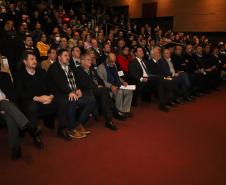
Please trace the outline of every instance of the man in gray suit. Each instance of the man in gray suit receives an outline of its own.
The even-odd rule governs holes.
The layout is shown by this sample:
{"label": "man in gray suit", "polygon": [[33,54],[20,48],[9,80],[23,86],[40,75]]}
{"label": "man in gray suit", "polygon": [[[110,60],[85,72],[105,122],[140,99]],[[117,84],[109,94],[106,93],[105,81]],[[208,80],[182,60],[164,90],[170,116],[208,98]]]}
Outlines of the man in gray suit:
{"label": "man in gray suit", "polygon": [[104,82],[106,87],[110,89],[111,94],[115,100],[115,106],[120,112],[120,113],[126,117],[128,117],[131,115],[130,108],[131,110],[131,105],[133,93],[133,91],[129,90],[122,89],[120,88],[122,85],[126,87],[127,85],[128,87],[128,83],[121,78],[119,76],[116,64],[116,57],[114,53],[110,53],[107,58],[105,62],[98,66],[98,73]]}

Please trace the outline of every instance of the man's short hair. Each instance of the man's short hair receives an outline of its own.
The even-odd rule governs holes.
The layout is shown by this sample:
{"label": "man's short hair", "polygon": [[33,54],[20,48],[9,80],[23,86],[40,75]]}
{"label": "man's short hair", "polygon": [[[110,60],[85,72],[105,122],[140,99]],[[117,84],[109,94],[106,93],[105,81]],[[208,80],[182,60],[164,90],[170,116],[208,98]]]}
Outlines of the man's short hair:
{"label": "man's short hair", "polygon": [[86,58],[84,57],[90,56],[90,52],[88,51],[86,52],[85,53],[81,55],[81,60],[84,60]]}
{"label": "man's short hair", "polygon": [[75,48],[79,48],[80,50],[79,46],[74,46],[71,48],[71,52],[73,52]]}
{"label": "man's short hair", "polygon": [[143,47],[139,45],[139,46],[134,47],[134,51],[133,49],[135,55],[135,53],[136,53],[138,49],[142,49],[144,52],[144,48]]}
{"label": "man's short hair", "polygon": [[54,48],[50,48],[49,50],[48,48],[47,54],[50,54],[52,50],[56,50],[55,51],[57,50]]}
{"label": "man's short hair", "polygon": [[62,56],[64,52],[70,52],[66,49],[60,49],[57,54],[58,56]]}
{"label": "man's short hair", "polygon": [[27,60],[29,55],[31,55],[35,56],[34,52],[30,51],[25,51],[22,55],[22,60]]}
{"label": "man's short hair", "polygon": [[[27,38],[31,38],[33,37],[29,34],[26,34],[24,38],[25,41]],[[33,39],[32,38],[32,40],[33,40]]]}

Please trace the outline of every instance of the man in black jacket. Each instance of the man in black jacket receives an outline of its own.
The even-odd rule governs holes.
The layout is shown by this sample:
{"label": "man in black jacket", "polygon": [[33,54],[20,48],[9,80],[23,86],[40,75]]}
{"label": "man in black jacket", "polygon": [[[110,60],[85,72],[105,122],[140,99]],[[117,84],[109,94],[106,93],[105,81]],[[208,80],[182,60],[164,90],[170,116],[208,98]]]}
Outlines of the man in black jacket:
{"label": "man in black jacket", "polygon": [[134,49],[134,52],[136,57],[129,65],[129,77],[132,81],[134,83],[138,86],[137,88],[139,89],[141,93],[141,97],[143,101],[150,101],[150,93],[156,88],[159,96],[159,109],[162,111],[167,112],[170,110],[169,109],[166,105],[167,101],[167,97],[166,93],[164,89],[165,87],[163,79],[157,75],[153,74],[150,68],[150,64],[147,61],[143,60],[144,54],[143,48],[139,46],[138,47]]}
{"label": "man in black jacket", "polygon": [[71,52],[71,56],[70,60],[69,65],[72,71],[75,73],[77,67],[80,66],[81,55],[81,51],[79,47],[78,46],[74,46],[73,48],[72,46]]}
{"label": "man in black jacket", "polygon": [[[46,74],[44,70],[37,68],[37,62],[36,57],[33,52],[25,52],[22,59],[23,63],[16,77],[16,88],[18,104],[31,123],[35,126],[37,126],[39,117],[43,117],[45,125],[49,127],[49,128],[53,128],[54,121],[53,117],[55,113],[54,96],[50,92],[47,85]],[[43,148],[43,144],[39,138],[35,138],[34,143],[38,148]]]}
{"label": "man in black jacket", "polygon": [[77,81],[79,86],[82,90],[83,92],[89,96],[95,96],[95,97],[100,105],[103,115],[105,119],[105,126],[110,129],[113,130],[117,130],[117,127],[113,124],[112,119],[112,111],[113,107],[111,98],[109,94],[109,91],[105,86],[103,81],[99,76],[96,69],[92,66],[92,62],[91,57],[88,53],[84,55],[83,54],[81,62],[81,66],[77,68],[76,75],[77,77],[78,75]]}
{"label": "man in black jacket", "polygon": [[[59,133],[61,135],[67,135],[73,138],[83,138],[87,136],[91,132],[87,130],[82,126],[87,122],[90,113],[92,113],[96,102],[94,96],[87,96],[83,94],[80,88],[76,82],[78,77],[74,75],[72,71],[69,66],[69,52],[65,49],[63,49],[58,51],[58,61],[51,65],[48,71],[48,75],[52,91],[56,99],[58,105],[59,111],[60,126]],[[78,107],[81,111],[79,115],[77,115],[77,111]],[[68,124],[66,125],[66,121]]]}
{"label": "man in black jacket", "polygon": [[173,62],[171,59],[171,54],[169,49],[163,49],[162,56],[161,60],[158,62],[162,72],[162,74],[164,77],[168,77],[172,78],[173,83],[175,87],[176,92],[175,93],[180,96],[181,96],[187,101],[191,101],[190,90],[190,81],[188,76],[186,72],[178,71],[176,71],[174,67]]}
{"label": "man in black jacket", "polygon": [[7,73],[1,72],[0,73],[0,115],[5,121],[8,128],[9,136],[9,140],[11,151],[11,158],[15,160],[20,158],[22,154],[21,153],[21,149],[19,143],[20,143],[19,132],[23,130],[23,132],[27,130],[31,135],[34,138],[39,136],[41,132],[38,128],[30,123],[30,122],[12,101],[14,101],[12,83],[10,77]]}

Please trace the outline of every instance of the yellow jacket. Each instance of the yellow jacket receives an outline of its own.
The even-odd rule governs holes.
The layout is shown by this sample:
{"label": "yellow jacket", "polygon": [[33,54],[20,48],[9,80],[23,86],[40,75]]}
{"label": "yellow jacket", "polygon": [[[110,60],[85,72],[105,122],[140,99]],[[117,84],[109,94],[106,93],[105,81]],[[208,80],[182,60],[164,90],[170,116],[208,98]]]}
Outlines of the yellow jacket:
{"label": "yellow jacket", "polygon": [[45,42],[40,41],[38,42],[37,43],[37,47],[40,53],[41,58],[43,56],[47,56],[47,52],[50,48],[50,46],[49,45],[44,43]]}

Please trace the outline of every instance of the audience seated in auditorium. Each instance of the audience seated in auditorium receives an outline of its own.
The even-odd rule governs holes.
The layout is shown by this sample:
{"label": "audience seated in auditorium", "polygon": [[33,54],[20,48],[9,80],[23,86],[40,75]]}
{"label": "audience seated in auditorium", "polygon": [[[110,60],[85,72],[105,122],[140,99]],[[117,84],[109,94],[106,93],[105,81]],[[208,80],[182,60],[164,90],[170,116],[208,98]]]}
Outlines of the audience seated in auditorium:
{"label": "audience seated in auditorium", "polygon": [[[67,140],[86,137],[91,132],[85,129],[84,125],[92,115],[98,119],[98,112],[103,115],[106,127],[113,130],[117,129],[112,120],[112,116],[118,119],[125,119],[120,112],[129,112],[132,94],[128,98],[127,108],[118,105],[123,103],[122,98],[117,98],[121,91],[119,87],[123,81],[119,82],[115,67],[110,79],[108,74],[110,70],[106,70],[106,61],[115,61],[112,52],[117,56],[117,70],[122,70],[124,74],[121,78],[130,84],[138,86],[133,93],[133,105],[137,105],[138,96],[144,101],[149,102],[154,94],[159,100],[159,110],[166,112],[170,111],[168,105],[172,106],[176,103],[184,103],[191,100],[195,96],[200,96],[219,89],[222,79],[226,79],[226,48],[223,42],[216,43],[203,35],[200,37],[192,33],[176,33],[164,26],[159,25],[143,24],[132,23],[128,17],[119,11],[109,10],[105,7],[99,7],[92,4],[92,10],[98,9],[98,11],[92,11],[92,17],[87,16],[71,6],[53,6],[47,3],[32,5],[26,1],[6,1],[2,2],[0,17],[0,54],[5,57],[0,57],[1,71],[12,72],[11,78],[16,82],[17,90],[14,94],[19,98],[18,107],[24,112],[31,127],[36,128],[38,118],[44,116],[44,120],[51,119],[47,122],[43,121],[47,127],[53,128],[52,113],[56,115],[59,126],[57,132],[59,136]],[[9,132],[14,132],[16,142],[18,137],[18,128],[24,129],[9,118],[7,124],[13,125]],[[23,61],[26,67],[18,69],[23,51],[29,52]],[[36,146],[43,147],[39,134],[33,138]],[[84,11],[88,12],[90,4],[83,6]],[[101,70],[101,75],[96,74],[98,65]],[[112,90],[106,83],[113,83]],[[41,62],[42,71],[36,61]],[[7,67],[5,58],[8,60],[9,70]],[[9,95],[1,89],[8,99]],[[17,104],[12,104],[14,110]],[[160,46],[162,55],[160,60]],[[60,51],[57,58],[56,51]],[[94,15],[97,21],[92,20]],[[87,53],[81,58],[81,54]],[[58,106],[49,108],[55,104]]]}

